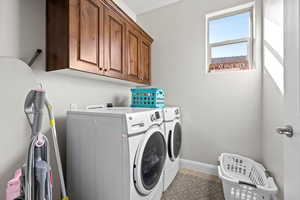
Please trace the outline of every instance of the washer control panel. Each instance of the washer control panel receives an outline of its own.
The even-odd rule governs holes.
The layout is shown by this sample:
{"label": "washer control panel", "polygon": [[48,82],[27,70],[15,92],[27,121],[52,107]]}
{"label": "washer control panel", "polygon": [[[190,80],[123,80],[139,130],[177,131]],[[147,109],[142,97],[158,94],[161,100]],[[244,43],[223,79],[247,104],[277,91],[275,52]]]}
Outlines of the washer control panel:
{"label": "washer control panel", "polygon": [[132,134],[144,132],[146,131],[155,124],[162,124],[163,122],[163,115],[161,110],[155,109],[157,110],[152,110],[141,112],[127,114],[126,117],[128,130],[128,134]]}
{"label": "washer control panel", "polygon": [[151,114],[150,119],[153,123],[155,121],[161,119],[161,113],[158,111],[154,112],[156,113]]}

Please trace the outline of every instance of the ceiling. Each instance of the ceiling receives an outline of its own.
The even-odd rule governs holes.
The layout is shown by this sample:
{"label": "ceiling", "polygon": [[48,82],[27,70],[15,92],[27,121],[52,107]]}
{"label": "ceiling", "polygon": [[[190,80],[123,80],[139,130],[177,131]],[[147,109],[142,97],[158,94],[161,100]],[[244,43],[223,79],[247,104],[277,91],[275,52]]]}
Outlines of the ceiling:
{"label": "ceiling", "polygon": [[137,15],[156,9],[179,1],[181,0],[124,0],[124,1]]}

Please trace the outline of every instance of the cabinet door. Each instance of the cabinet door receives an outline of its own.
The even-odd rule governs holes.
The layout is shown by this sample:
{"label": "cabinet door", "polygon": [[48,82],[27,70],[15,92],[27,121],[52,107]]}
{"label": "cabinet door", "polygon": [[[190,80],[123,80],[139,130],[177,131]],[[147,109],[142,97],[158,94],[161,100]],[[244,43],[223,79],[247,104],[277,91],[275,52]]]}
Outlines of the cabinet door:
{"label": "cabinet door", "polygon": [[150,84],[151,82],[151,42],[144,37],[142,37],[141,44],[141,53],[140,60],[141,58],[140,64],[140,68],[142,75],[142,82],[146,84]]}
{"label": "cabinet door", "polygon": [[143,76],[140,65],[141,45],[141,33],[130,25],[128,25],[127,28],[127,80],[132,81],[139,82],[142,78]]}
{"label": "cabinet door", "polygon": [[106,10],[105,8],[105,63],[106,63],[104,71],[106,76],[123,79],[123,77],[124,79],[126,74],[125,55],[126,55],[125,48],[125,40],[126,28],[125,21],[123,18],[113,11],[107,8]]}
{"label": "cabinet door", "polygon": [[72,68],[83,71],[94,73],[102,74],[102,70],[104,66],[104,25],[103,21],[104,17],[104,7],[99,0],[71,0],[70,29],[71,38],[70,41],[70,64]]}

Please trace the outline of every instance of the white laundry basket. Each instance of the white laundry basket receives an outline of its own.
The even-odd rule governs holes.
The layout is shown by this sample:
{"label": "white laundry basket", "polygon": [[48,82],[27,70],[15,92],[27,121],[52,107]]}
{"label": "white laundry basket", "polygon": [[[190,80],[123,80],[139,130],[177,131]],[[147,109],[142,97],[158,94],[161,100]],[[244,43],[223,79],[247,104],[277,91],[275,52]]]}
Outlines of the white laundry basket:
{"label": "white laundry basket", "polygon": [[272,196],[276,194],[278,190],[273,178],[269,176],[265,168],[260,164],[248,158],[239,155],[224,153],[219,157],[219,163],[218,170],[219,176],[222,181],[225,198],[227,200],[271,200]]}

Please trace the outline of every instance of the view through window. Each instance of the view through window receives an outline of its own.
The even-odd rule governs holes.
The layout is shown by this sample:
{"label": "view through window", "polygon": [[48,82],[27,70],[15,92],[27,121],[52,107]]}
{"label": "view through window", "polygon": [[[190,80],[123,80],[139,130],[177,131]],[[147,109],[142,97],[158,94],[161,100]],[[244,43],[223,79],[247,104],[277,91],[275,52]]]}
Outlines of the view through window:
{"label": "view through window", "polygon": [[216,14],[212,14],[207,16],[207,56],[208,72],[236,71],[246,70],[251,69],[252,65],[253,43],[253,6],[241,9],[220,12]]}

